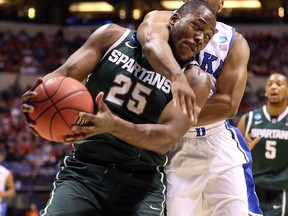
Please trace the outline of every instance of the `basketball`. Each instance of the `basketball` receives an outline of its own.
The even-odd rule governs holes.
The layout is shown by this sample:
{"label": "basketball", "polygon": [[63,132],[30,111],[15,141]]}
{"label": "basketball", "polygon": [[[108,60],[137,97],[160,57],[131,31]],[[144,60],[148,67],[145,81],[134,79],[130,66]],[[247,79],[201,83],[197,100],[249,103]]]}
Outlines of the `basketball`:
{"label": "basketball", "polygon": [[36,87],[37,96],[30,100],[28,103],[34,107],[34,112],[29,114],[29,116],[35,125],[34,129],[40,136],[48,140],[56,142],[63,142],[63,137],[69,135],[76,135],[70,128],[74,125],[82,125],[86,124],[85,120],[78,118],[79,112],[84,112],[93,113],[93,101],[92,97],[85,86],[80,82],[72,78],[60,76],[62,77],[53,78],[41,83],[41,84]]}

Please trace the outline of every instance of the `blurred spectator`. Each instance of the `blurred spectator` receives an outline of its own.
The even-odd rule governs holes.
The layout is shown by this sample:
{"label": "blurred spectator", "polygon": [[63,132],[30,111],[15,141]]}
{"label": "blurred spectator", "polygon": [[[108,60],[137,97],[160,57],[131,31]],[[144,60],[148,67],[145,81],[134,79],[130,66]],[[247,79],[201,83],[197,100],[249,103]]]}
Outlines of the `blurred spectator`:
{"label": "blurred spectator", "polygon": [[6,216],[7,210],[8,209],[7,206],[6,199],[9,198],[13,197],[15,194],[15,187],[14,180],[12,172],[2,165],[1,165],[4,160],[5,157],[3,149],[0,149],[0,216]]}
{"label": "blurred spectator", "polygon": [[33,56],[30,54],[26,54],[22,59],[19,69],[19,73],[22,75],[35,75],[39,74],[38,64],[37,63]]}
{"label": "blurred spectator", "polygon": [[288,43],[288,39],[287,35],[283,35],[278,37],[270,35],[254,34],[255,35],[245,36],[248,42],[251,50],[250,59],[248,67],[249,70],[253,71],[253,73],[257,75],[268,76],[276,71],[283,71],[283,74],[288,75],[288,63],[286,57],[288,53],[288,49],[283,49],[283,47],[287,47]]}
{"label": "blurred spectator", "polygon": [[26,212],[25,216],[39,216],[39,211],[37,205],[35,203],[31,203],[30,206],[30,207]]}

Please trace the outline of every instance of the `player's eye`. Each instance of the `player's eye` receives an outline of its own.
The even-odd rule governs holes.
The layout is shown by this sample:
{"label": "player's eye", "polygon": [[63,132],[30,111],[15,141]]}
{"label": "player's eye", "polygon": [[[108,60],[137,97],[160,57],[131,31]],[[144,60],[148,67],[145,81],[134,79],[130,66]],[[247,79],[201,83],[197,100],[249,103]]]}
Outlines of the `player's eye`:
{"label": "player's eye", "polygon": [[208,34],[205,34],[205,38],[208,40],[211,40],[212,37]]}
{"label": "player's eye", "polygon": [[192,23],[192,26],[194,30],[199,31],[200,29],[199,25],[198,25],[194,23]]}

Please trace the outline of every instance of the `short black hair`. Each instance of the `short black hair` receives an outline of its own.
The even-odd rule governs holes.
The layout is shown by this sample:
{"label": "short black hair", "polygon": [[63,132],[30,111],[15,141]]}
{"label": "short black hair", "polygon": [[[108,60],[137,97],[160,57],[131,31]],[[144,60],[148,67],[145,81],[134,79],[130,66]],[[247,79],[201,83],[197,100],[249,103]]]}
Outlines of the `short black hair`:
{"label": "short black hair", "polygon": [[201,6],[205,6],[215,17],[216,15],[216,14],[212,7],[205,1],[201,0],[192,0],[194,1],[190,1],[183,4],[176,12],[177,13],[181,16],[185,16],[190,13],[194,13],[194,10]]}

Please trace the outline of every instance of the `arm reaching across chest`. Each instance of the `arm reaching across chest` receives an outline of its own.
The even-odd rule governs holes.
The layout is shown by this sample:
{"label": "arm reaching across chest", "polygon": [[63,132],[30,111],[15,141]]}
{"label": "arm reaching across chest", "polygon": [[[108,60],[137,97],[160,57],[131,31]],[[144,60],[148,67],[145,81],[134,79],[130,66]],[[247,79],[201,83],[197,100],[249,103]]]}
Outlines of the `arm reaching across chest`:
{"label": "arm reaching across chest", "polygon": [[172,89],[173,99],[175,104],[179,104],[183,113],[188,113],[192,121],[196,120],[194,115],[193,115],[195,107],[194,108],[195,95],[182,71],[181,67],[176,60],[168,43],[169,36],[168,23],[170,16],[171,18],[172,11],[152,11],[146,15],[143,22],[139,26],[137,32],[137,38],[141,45],[144,53],[154,70],[166,77],[172,81]]}
{"label": "arm reaching across chest", "polygon": [[[183,114],[179,106],[174,106],[171,100],[167,105],[166,105],[159,118],[157,124],[135,124],[120,118],[115,115],[113,115],[102,99],[104,93],[100,93],[96,98],[96,102],[99,108],[97,114],[93,115],[86,113],[81,113],[82,116],[92,123],[92,126],[74,126],[74,130],[82,132],[82,136],[74,137],[68,137],[66,140],[67,143],[72,143],[93,135],[104,133],[109,133],[126,142],[137,147],[157,152],[163,154],[170,150],[177,141],[194,125],[187,117],[187,115]],[[198,116],[208,97],[211,85],[210,77],[197,66],[190,66],[185,72],[186,77],[197,96],[196,105],[196,111],[195,115]]]}

